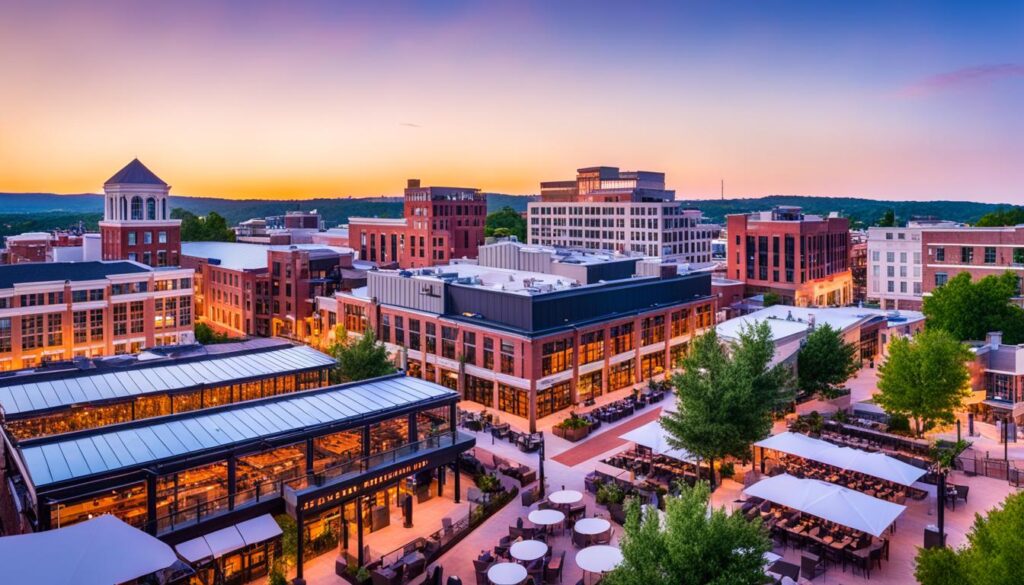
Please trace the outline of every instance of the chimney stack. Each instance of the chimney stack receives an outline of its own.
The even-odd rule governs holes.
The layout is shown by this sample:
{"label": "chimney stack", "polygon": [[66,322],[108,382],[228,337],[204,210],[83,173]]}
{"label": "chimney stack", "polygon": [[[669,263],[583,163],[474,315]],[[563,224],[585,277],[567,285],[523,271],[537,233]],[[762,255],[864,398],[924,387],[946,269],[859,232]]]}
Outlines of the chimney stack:
{"label": "chimney stack", "polygon": [[989,332],[986,336],[986,341],[992,350],[998,350],[1001,344],[1002,332],[1000,331],[995,331],[993,332]]}

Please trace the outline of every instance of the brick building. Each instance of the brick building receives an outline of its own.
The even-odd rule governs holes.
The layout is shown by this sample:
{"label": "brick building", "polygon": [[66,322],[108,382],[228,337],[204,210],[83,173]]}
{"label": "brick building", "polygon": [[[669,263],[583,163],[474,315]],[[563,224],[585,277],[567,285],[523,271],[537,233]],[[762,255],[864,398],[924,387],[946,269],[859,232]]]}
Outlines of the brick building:
{"label": "brick building", "polygon": [[771,211],[731,215],[727,216],[727,235],[729,243],[727,277],[745,282],[747,295],[772,292],[780,296],[783,304],[802,306],[846,305],[852,302],[852,277],[850,267],[850,241],[849,222],[846,218],[805,215],[799,207],[777,207]]}
{"label": "brick building", "polygon": [[486,217],[486,195],[474,188],[422,187],[418,179],[410,179],[404,192],[403,217],[398,219],[349,217],[349,245],[358,252],[360,259],[383,265],[394,263],[403,268],[423,267],[446,263],[453,259],[477,257],[478,248],[484,241],[484,225]]}
{"label": "brick building", "polygon": [[1024,225],[1003,227],[981,228],[953,227],[949,228],[927,228],[922,230],[920,244],[924,264],[921,284],[925,295],[961,272],[967,272],[976,280],[991,275],[998,275],[1010,270],[1024,278]]}
{"label": "brick building", "polygon": [[872,227],[868,229],[867,250],[867,299],[878,302],[882,309],[901,309],[920,310],[924,293],[923,280],[924,259],[922,252],[922,233],[926,230],[943,228],[960,228],[959,224],[935,220],[924,220],[912,219],[903,227]]}
{"label": "brick building", "polygon": [[307,340],[315,331],[311,328],[314,299],[318,296],[332,295],[335,291],[365,285],[365,265],[355,263],[353,250],[345,248],[335,248],[313,244],[301,244],[286,246],[265,246],[256,244],[216,242],[187,242],[183,245],[182,260],[184,266],[195,270],[196,315],[198,319],[218,330],[233,335],[278,336]]}
{"label": "brick building", "polygon": [[135,353],[144,348],[193,342],[192,270],[183,269],[154,270],[141,264],[127,261],[57,262],[0,266],[0,371],[34,367],[44,363],[80,357]]}
{"label": "brick building", "polygon": [[152,266],[177,266],[180,261],[180,220],[171,219],[168,200],[170,187],[137,159],[134,159],[104,184],[104,218],[99,224],[102,241],[102,260],[133,260]]}
{"label": "brick building", "polygon": [[534,430],[537,420],[603,394],[630,389],[664,373],[681,358],[693,336],[713,325],[714,313],[710,273],[677,274],[658,263],[631,259],[582,259],[576,255],[548,273],[523,271],[462,263],[419,270],[381,270],[368,273],[367,287],[317,300],[324,333],[330,335],[339,324],[352,333],[371,327],[410,374],[460,391],[462,398],[520,417]]}

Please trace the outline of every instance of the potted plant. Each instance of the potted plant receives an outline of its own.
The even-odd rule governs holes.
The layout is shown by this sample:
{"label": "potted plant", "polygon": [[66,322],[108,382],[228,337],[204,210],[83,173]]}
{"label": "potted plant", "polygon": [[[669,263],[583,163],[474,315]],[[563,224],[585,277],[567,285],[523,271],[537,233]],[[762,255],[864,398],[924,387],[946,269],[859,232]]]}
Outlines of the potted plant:
{"label": "potted plant", "polygon": [[597,504],[605,505],[613,519],[617,516],[624,516],[624,512],[623,503],[625,499],[625,494],[621,487],[615,482],[608,482],[600,486],[596,495]]}
{"label": "potted plant", "polygon": [[584,419],[570,412],[570,416],[554,426],[553,431],[555,435],[572,442],[578,441],[584,438],[589,434],[590,424]]}

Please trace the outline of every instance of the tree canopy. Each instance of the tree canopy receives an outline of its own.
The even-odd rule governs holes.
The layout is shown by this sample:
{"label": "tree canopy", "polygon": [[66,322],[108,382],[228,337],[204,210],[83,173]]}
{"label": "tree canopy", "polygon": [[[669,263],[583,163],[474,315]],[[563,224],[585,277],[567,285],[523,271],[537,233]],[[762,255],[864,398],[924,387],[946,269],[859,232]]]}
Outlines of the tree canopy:
{"label": "tree canopy", "polygon": [[885,210],[882,216],[879,220],[877,225],[880,227],[897,227],[897,221],[895,215],[895,210],[891,208]]}
{"label": "tree canopy", "polygon": [[337,364],[331,375],[333,382],[350,382],[383,376],[395,372],[395,367],[389,356],[386,348],[383,343],[378,342],[374,333],[371,329],[367,329],[361,337],[354,341],[350,341],[345,337],[339,337],[327,352],[337,360]]}
{"label": "tree canopy", "polygon": [[516,236],[519,241],[526,242],[526,220],[521,216],[519,212],[509,206],[505,206],[497,211],[488,214],[485,221],[485,226],[484,233],[486,237],[506,237],[510,235]]}
{"label": "tree canopy", "polygon": [[171,210],[171,218],[181,219],[181,241],[214,241],[231,242],[235,241],[235,235],[224,218],[216,212],[210,212],[204,216],[198,216],[188,211],[178,208]]}
{"label": "tree canopy", "polygon": [[920,549],[917,556],[915,576],[922,585],[1007,585],[1021,583],[1021,568],[1024,564],[1024,493],[1016,493],[1009,496],[1000,508],[993,508],[986,516],[976,515],[971,531],[967,535],[968,544],[960,549],[941,548]]}
{"label": "tree canopy", "polygon": [[979,227],[997,227],[1018,225],[1024,223],[1024,207],[1015,206],[1000,209],[988,213],[979,218],[976,224]]}
{"label": "tree canopy", "polygon": [[1010,300],[1017,294],[1017,276],[1012,272],[1008,271],[1000,275],[987,276],[975,282],[967,272],[961,272],[925,297],[922,310],[926,317],[927,327],[947,330],[959,341],[982,340],[990,331],[1003,331],[1004,341],[1009,344],[1024,343],[1024,310]]}
{"label": "tree canopy", "polygon": [[239,340],[228,335],[216,331],[207,324],[202,322],[197,322],[194,326],[194,333],[197,342],[204,345],[226,343]]}
{"label": "tree canopy", "polygon": [[834,398],[842,385],[855,374],[859,366],[856,347],[844,341],[839,331],[827,324],[816,327],[808,336],[804,345],[799,351],[797,371],[798,377],[798,388],[803,392],[817,395],[825,399]]}
{"label": "tree canopy", "polygon": [[915,435],[920,436],[936,422],[950,423],[954,421],[954,412],[962,406],[963,400],[971,394],[968,388],[969,372],[965,363],[973,357],[968,348],[946,331],[939,329],[927,329],[912,338],[897,337],[889,344],[889,358],[879,367],[878,392],[874,397],[875,403],[888,413],[901,415],[915,421]]}
{"label": "tree canopy", "polygon": [[619,543],[624,561],[601,580],[608,585],[753,585],[765,582],[763,554],[771,549],[770,540],[761,524],[747,521],[741,514],[728,514],[721,508],[708,513],[709,491],[705,483],[698,483],[694,488],[684,487],[678,497],[667,496],[664,523],[662,528],[657,510],[649,507],[643,512],[639,500],[633,499],[628,503],[623,535]]}
{"label": "tree canopy", "polygon": [[685,449],[702,458],[711,459],[733,456],[745,460],[749,458],[751,445],[766,436],[771,430],[773,411],[792,400],[791,377],[788,369],[783,365],[770,366],[775,350],[769,325],[762,322],[742,329],[737,342],[729,347],[724,346],[713,329],[694,340],[691,351],[681,362],[682,372],[674,375],[672,380],[677,396],[677,412],[667,414],[660,420],[673,447]]}

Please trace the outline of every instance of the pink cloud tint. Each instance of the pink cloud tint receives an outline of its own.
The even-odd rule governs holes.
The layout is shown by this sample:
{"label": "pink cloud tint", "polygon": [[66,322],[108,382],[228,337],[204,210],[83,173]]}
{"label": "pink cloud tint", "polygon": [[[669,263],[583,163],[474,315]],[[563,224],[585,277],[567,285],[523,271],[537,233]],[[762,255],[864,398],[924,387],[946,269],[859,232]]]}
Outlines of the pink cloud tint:
{"label": "pink cloud tint", "polygon": [[1024,64],[1007,63],[987,65],[966,68],[925,78],[902,89],[898,94],[902,97],[920,97],[952,89],[975,87],[988,84],[1000,79],[1018,77],[1024,77]]}

